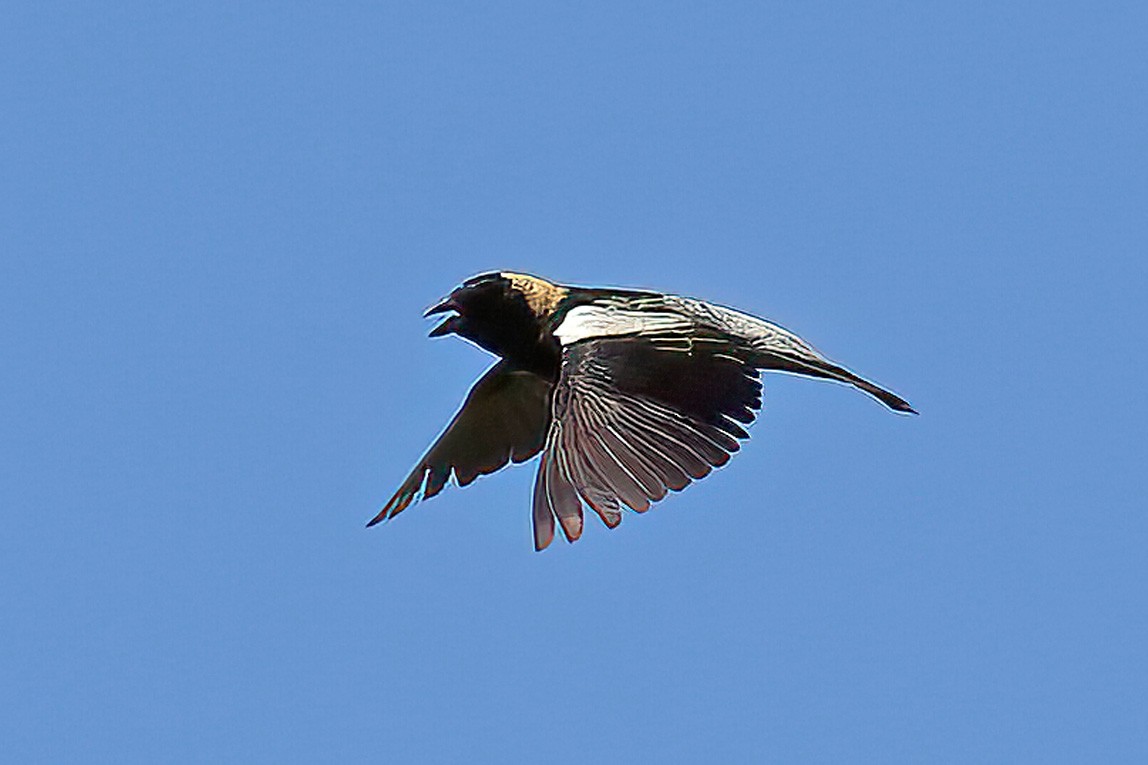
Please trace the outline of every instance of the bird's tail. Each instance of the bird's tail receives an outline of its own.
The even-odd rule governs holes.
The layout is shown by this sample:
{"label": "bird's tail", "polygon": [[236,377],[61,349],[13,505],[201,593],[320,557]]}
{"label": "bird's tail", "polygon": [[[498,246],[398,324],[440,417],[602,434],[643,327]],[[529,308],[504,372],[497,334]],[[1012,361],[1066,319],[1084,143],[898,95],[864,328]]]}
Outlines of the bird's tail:
{"label": "bird's tail", "polygon": [[759,369],[781,371],[850,384],[869,394],[894,411],[915,414],[915,410],[904,399],[832,362],[795,334],[775,323],[728,308],[685,298],[673,298],[677,307],[704,325],[711,325],[736,337],[744,338],[748,347],[749,362]]}
{"label": "bird's tail", "polygon": [[894,411],[913,414],[917,413],[908,402],[895,394],[875,384],[832,362],[795,334],[773,323],[758,319],[752,338],[753,362],[759,369],[780,371],[846,383],[854,386],[872,396]]}
{"label": "bird's tail", "polygon": [[895,394],[835,364],[814,352],[797,354],[792,352],[762,351],[755,356],[754,365],[762,369],[786,372],[812,377],[837,381],[852,385],[872,396],[894,411],[912,414],[918,414],[908,402]]}

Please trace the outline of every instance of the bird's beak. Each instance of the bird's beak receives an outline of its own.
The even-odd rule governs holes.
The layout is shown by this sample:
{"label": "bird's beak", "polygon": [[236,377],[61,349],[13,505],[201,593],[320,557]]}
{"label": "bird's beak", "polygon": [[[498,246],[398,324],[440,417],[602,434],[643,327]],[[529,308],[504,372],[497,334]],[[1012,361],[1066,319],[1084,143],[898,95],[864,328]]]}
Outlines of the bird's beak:
{"label": "bird's beak", "polygon": [[424,318],[437,314],[453,310],[459,310],[457,305],[449,296],[434,306],[426,310],[424,314]]}
{"label": "bird's beak", "polygon": [[[424,318],[434,315],[454,311],[458,311],[458,305],[451,297],[447,297],[437,304],[427,310],[424,314]],[[429,332],[429,337],[439,337],[449,334],[455,330],[458,320],[458,316],[450,316]]]}
{"label": "bird's beak", "polygon": [[458,320],[458,316],[451,316],[442,322],[429,332],[429,337],[438,337],[443,336],[455,331]]}

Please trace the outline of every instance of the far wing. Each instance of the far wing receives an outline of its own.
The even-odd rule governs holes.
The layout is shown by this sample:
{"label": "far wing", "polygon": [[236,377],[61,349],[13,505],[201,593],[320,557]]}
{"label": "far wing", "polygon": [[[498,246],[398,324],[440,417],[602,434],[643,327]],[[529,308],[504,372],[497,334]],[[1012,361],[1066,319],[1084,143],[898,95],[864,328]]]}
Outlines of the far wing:
{"label": "far wing", "polygon": [[535,486],[533,505],[535,548],[541,550],[553,540],[556,518],[569,542],[581,536],[583,500],[612,528],[620,523],[622,505],[642,513],[670,491],[678,491],[725,463],[748,435],[739,423],[750,423],[761,404],[761,386],[756,370],[747,362],[746,352],[717,337],[670,340],[629,335],[625,337],[597,337],[566,345],[560,378],[555,391],[553,416]]}
{"label": "far wing", "polygon": [[551,382],[533,373],[514,368],[503,361],[488,370],[473,387],[461,409],[379,514],[369,522],[368,527],[396,515],[409,506],[420,494],[425,500],[441,492],[453,472],[459,486],[466,486],[479,476],[497,471],[509,462],[523,462],[538,453],[545,439],[549,417]]}

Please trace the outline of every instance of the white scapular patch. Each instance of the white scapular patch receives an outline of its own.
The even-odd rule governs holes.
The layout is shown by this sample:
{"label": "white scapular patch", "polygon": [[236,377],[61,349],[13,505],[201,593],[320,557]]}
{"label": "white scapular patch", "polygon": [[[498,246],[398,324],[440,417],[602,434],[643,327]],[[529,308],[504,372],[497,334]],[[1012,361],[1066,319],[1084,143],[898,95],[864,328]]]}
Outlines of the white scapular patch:
{"label": "white scapular patch", "polygon": [[645,335],[692,328],[693,324],[686,318],[676,313],[653,311],[637,311],[614,306],[596,305],[577,306],[568,312],[554,332],[562,345],[567,346],[590,338],[626,335]]}

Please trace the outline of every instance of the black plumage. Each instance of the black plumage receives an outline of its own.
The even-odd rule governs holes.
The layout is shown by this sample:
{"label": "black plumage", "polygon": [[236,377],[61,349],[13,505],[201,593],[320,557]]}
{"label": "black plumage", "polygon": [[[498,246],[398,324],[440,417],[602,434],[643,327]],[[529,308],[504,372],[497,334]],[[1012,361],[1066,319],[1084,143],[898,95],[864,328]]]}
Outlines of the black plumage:
{"label": "black plumage", "polygon": [[428,498],[440,492],[452,476],[461,487],[512,462],[522,462],[542,451],[533,498],[534,546],[541,551],[553,540],[556,521],[570,542],[581,536],[585,503],[611,528],[619,524],[624,506],[639,512],[730,460],[762,404],[760,370],[777,370],[844,382],[860,388],[896,411],[914,412],[905,400],[829,361],[797,336],[772,323],[721,306],[659,293],[565,287],[523,274],[495,273],[470,278],[427,314],[450,313],[430,335],[459,334],[501,358],[475,385],[461,409],[381,512],[368,525],[395,516],[419,497]]}

